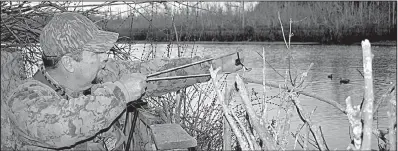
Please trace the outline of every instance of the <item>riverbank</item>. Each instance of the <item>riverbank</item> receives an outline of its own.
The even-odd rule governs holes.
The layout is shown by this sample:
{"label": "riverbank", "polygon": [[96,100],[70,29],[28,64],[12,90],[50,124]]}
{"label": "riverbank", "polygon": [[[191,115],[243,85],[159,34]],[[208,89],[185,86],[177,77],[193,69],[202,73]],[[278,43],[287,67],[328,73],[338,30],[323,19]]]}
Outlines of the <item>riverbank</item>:
{"label": "riverbank", "polygon": [[[187,41],[177,42],[173,41],[170,43],[177,44],[204,44],[202,45],[210,44],[208,45],[220,44],[233,45],[231,44],[238,45],[284,45],[286,44],[282,41],[266,42],[261,42],[241,41],[229,42],[209,41]],[[378,42],[371,42],[371,45],[374,46],[397,46],[397,41],[382,41]],[[291,45],[326,45],[319,42],[291,42]],[[139,41],[135,41],[132,43],[137,44],[146,44],[150,43],[159,44],[168,44],[171,42],[159,42]],[[361,42],[356,42],[358,43],[349,44],[352,45],[361,45]]]}
{"label": "riverbank", "polygon": [[[213,41],[228,42],[243,41],[270,42],[283,40],[283,36],[281,30],[281,22],[286,38],[290,30],[293,34],[290,41],[301,42],[319,42],[323,44],[350,45],[365,39],[372,41],[378,41],[397,40],[396,8],[396,2],[320,2],[300,2],[279,1],[275,2],[260,2],[255,7],[241,11],[230,9],[223,11],[221,6],[205,9],[209,11],[203,11],[181,8],[181,11],[167,14],[155,11],[147,16],[141,15],[110,20],[99,24],[102,28],[111,31],[117,32],[122,36],[134,40],[171,41]],[[100,20],[103,18],[98,18],[94,20]],[[292,21],[290,26],[289,18]]]}
{"label": "riverbank", "polygon": [[[192,45],[192,44],[213,45],[217,44],[232,45],[284,45],[286,44],[282,41],[268,42],[257,42],[243,41],[229,42],[209,41],[189,41],[177,42],[173,41],[170,43],[177,44],[188,44]],[[380,41],[378,42],[371,42],[372,47],[373,46],[397,46],[397,41]],[[35,46],[39,46],[39,44],[13,44],[1,43],[1,48],[12,47]],[[291,42],[291,45],[330,45],[328,44],[324,44],[317,42]],[[171,42],[159,42],[139,41],[133,41],[132,44],[151,44],[149,43],[158,44],[168,44]],[[355,43],[349,45],[361,45],[361,42],[357,42]],[[129,43],[127,42],[116,42],[119,43]],[[345,45],[343,44],[332,44],[335,45]]]}

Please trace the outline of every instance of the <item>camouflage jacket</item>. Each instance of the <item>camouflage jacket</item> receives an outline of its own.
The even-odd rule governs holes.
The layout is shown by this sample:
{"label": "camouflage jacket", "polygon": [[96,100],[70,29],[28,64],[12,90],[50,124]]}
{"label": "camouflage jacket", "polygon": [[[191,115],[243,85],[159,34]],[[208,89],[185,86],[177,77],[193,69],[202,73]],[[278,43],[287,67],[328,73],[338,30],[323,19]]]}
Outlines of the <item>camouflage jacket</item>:
{"label": "camouflage jacket", "polygon": [[[159,59],[143,62],[110,61],[106,68],[98,74],[95,85],[91,89],[91,95],[79,95],[66,99],[59,95],[49,86],[39,81],[32,79],[28,79],[11,92],[8,99],[2,102],[2,110],[6,115],[7,128],[11,129],[9,135],[2,139],[10,140],[6,144],[2,144],[3,149],[10,148],[20,150],[42,150],[45,148],[62,148],[76,145],[77,142],[83,142],[94,136],[101,130],[110,126],[113,120],[115,120],[125,108],[127,102],[117,83],[114,83],[124,74],[137,72],[147,74],[182,65],[201,60],[200,56],[195,58],[167,59]],[[164,81],[149,82],[146,96],[158,96],[168,92],[174,91],[198,83],[208,81],[210,77],[202,77],[200,78],[194,78]],[[204,63],[157,76],[177,76],[207,73],[211,63]]]}
{"label": "camouflage jacket", "polygon": [[67,147],[75,144],[76,142],[85,140],[93,136],[101,130],[109,127],[112,122],[124,109],[127,102],[120,88],[114,83],[109,82],[102,84],[96,86],[91,95],[83,95],[73,98],[65,99],[57,94],[52,88],[36,80],[28,80],[16,88],[11,94],[9,99],[2,105],[10,122],[13,132],[17,134],[17,139],[29,145],[44,147],[55,148]]}

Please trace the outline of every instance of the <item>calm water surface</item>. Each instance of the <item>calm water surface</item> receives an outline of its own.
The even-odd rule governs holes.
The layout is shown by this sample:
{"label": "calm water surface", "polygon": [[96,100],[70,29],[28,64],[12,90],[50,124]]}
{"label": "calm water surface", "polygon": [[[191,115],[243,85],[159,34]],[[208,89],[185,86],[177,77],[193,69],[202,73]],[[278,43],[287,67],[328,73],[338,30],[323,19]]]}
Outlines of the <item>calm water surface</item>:
{"label": "calm water surface", "polygon": [[[362,50],[360,45],[354,46],[326,45],[295,45],[291,47],[292,58],[292,69],[296,69],[299,74],[303,72],[311,63],[315,63],[308,75],[307,82],[308,86],[305,91],[312,92],[322,96],[336,101],[345,107],[345,99],[350,95],[355,105],[360,104],[363,94],[364,81],[357,69],[363,73]],[[215,45],[209,44],[191,44],[187,45],[171,45],[169,50],[171,50],[170,57],[176,57],[178,49],[183,50],[183,55],[187,57],[198,55],[199,56],[211,55],[216,56],[229,53],[238,49],[243,49],[243,54],[245,57],[244,65],[253,69],[248,75],[258,79],[262,79],[262,59],[256,52],[262,53],[262,48],[265,47],[266,60],[279,72],[284,75],[288,66],[287,55],[288,51],[284,45],[243,45],[219,44]],[[311,118],[313,122],[321,126],[326,140],[330,149],[346,149],[350,141],[349,133],[349,122],[344,114],[330,105],[315,99],[301,95],[299,98],[306,111],[309,112],[317,108]],[[375,100],[379,99],[382,94],[386,91],[390,82],[396,83],[396,72],[397,66],[396,46],[373,46],[372,51],[374,55],[373,66]],[[138,58],[146,56],[141,53],[148,54],[152,50],[157,57],[166,57],[167,52],[163,51],[168,47],[166,44],[139,44],[134,46],[134,53]],[[379,120],[375,121],[374,127],[386,128],[388,124],[387,113],[388,108],[387,103],[383,103],[377,115]],[[267,65],[266,79],[274,82],[283,83],[283,78],[277,74]],[[301,121],[298,117],[295,111],[291,124],[290,131],[295,132]],[[262,92],[262,86],[254,84],[248,84],[249,90],[254,89],[259,92]],[[267,96],[277,95],[278,90],[270,88],[267,92]],[[341,78],[351,79],[349,84],[340,84],[338,79]],[[290,136],[289,144],[289,148],[293,150],[294,140]],[[271,111],[267,118],[275,118],[276,114]],[[372,148],[377,149],[377,141],[373,140]],[[333,80],[327,78],[329,74],[333,74]],[[231,76],[227,79],[232,81],[234,76]],[[279,100],[274,99],[275,103],[279,103]],[[294,75],[296,70],[291,70]],[[297,144],[297,149],[301,149]]]}

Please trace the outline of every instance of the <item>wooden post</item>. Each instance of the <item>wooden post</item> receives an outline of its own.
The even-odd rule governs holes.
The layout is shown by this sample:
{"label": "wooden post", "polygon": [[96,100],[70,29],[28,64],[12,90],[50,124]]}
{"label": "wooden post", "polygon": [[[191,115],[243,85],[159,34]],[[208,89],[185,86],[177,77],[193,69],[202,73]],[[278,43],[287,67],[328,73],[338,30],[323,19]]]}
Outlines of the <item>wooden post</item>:
{"label": "wooden post", "polygon": [[366,38],[363,42],[362,40],[363,60],[364,75],[365,81],[365,99],[364,104],[362,108],[364,125],[363,130],[363,140],[361,148],[361,150],[370,150],[371,148],[372,127],[373,117],[373,100],[374,102],[373,86],[372,64],[373,53],[372,55],[371,51],[371,47],[370,43]]}

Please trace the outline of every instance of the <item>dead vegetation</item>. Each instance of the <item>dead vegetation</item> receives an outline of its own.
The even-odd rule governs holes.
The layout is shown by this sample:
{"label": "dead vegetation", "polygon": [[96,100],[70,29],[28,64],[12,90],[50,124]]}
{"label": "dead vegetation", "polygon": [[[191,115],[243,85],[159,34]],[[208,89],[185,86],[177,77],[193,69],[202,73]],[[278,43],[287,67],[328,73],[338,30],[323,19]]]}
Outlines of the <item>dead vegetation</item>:
{"label": "dead vegetation", "polygon": [[[151,106],[157,109],[165,123],[179,123],[189,134],[197,139],[198,143],[197,149],[204,150],[238,149],[251,150],[288,150],[293,149],[287,147],[289,143],[294,144],[294,149],[300,149],[309,150],[313,149],[324,150],[329,150],[320,125],[313,122],[311,118],[316,109],[309,111],[303,109],[300,102],[303,95],[315,98],[327,103],[341,111],[343,116],[347,116],[352,126],[352,142],[347,142],[348,150],[369,149],[369,142],[362,143],[364,138],[368,140],[370,136],[376,137],[381,140],[378,146],[380,150],[396,150],[396,136],[396,85],[391,85],[380,99],[376,99],[374,105],[368,104],[375,99],[368,99],[372,94],[367,93],[365,106],[374,106],[367,111],[366,116],[362,116],[364,106],[355,106],[350,101],[350,96],[346,100],[346,107],[335,100],[328,99],[306,91],[306,78],[310,73],[313,63],[308,63],[308,68],[304,73],[293,74],[294,66],[289,66],[284,74],[277,73],[284,77],[285,81],[282,85],[267,80],[265,70],[266,66],[263,52],[263,79],[254,79],[243,75],[236,75],[234,84],[227,84],[225,75],[217,75],[217,70],[211,69],[212,77],[211,82],[200,84],[161,96],[147,99]],[[74,11],[87,15],[102,14],[98,9],[113,5],[129,5],[130,3],[103,2],[103,4],[91,6],[87,5],[74,5],[68,2],[41,2],[36,5],[31,5],[32,2],[7,2],[1,1],[1,28],[2,52],[8,50],[21,52],[23,60],[25,75],[29,78],[37,69],[41,57],[38,41],[41,30],[55,12]],[[161,57],[156,55],[156,48],[150,40],[146,46],[150,49],[142,53],[141,57],[132,58],[130,55],[135,51],[132,46],[132,42],[116,46],[110,53],[116,59],[146,60]],[[368,128],[371,120],[382,102],[389,102],[391,107],[388,112],[389,118],[389,127],[385,129]],[[170,41],[164,57],[170,57],[171,51],[177,51],[178,57],[182,57],[184,53],[193,56],[196,52],[187,45]],[[249,92],[246,83],[254,83],[280,90],[277,96],[268,96],[265,88],[263,92]],[[284,38],[286,45],[289,61],[295,56],[291,56],[290,42],[293,35],[291,29],[293,21],[290,19],[288,38]],[[302,123],[298,128],[290,127],[292,116],[297,116],[301,119]],[[267,113],[272,108],[277,110],[278,119],[267,119]],[[178,42],[179,32],[173,23],[170,28],[175,30],[170,32]],[[243,103],[236,105],[230,103],[237,98]],[[367,127],[362,127],[361,120],[366,117]],[[102,20],[97,20],[98,23],[107,21],[105,15]],[[91,7],[83,11],[78,7]],[[293,137],[295,141],[289,142],[288,137]],[[2,85],[3,81],[3,57],[2,59]],[[228,135],[228,130],[232,130],[232,134]],[[281,18],[279,18],[280,24],[283,28]],[[171,48],[177,44],[177,49]],[[281,35],[285,35],[283,29]],[[368,134],[362,137],[364,133]]]}

